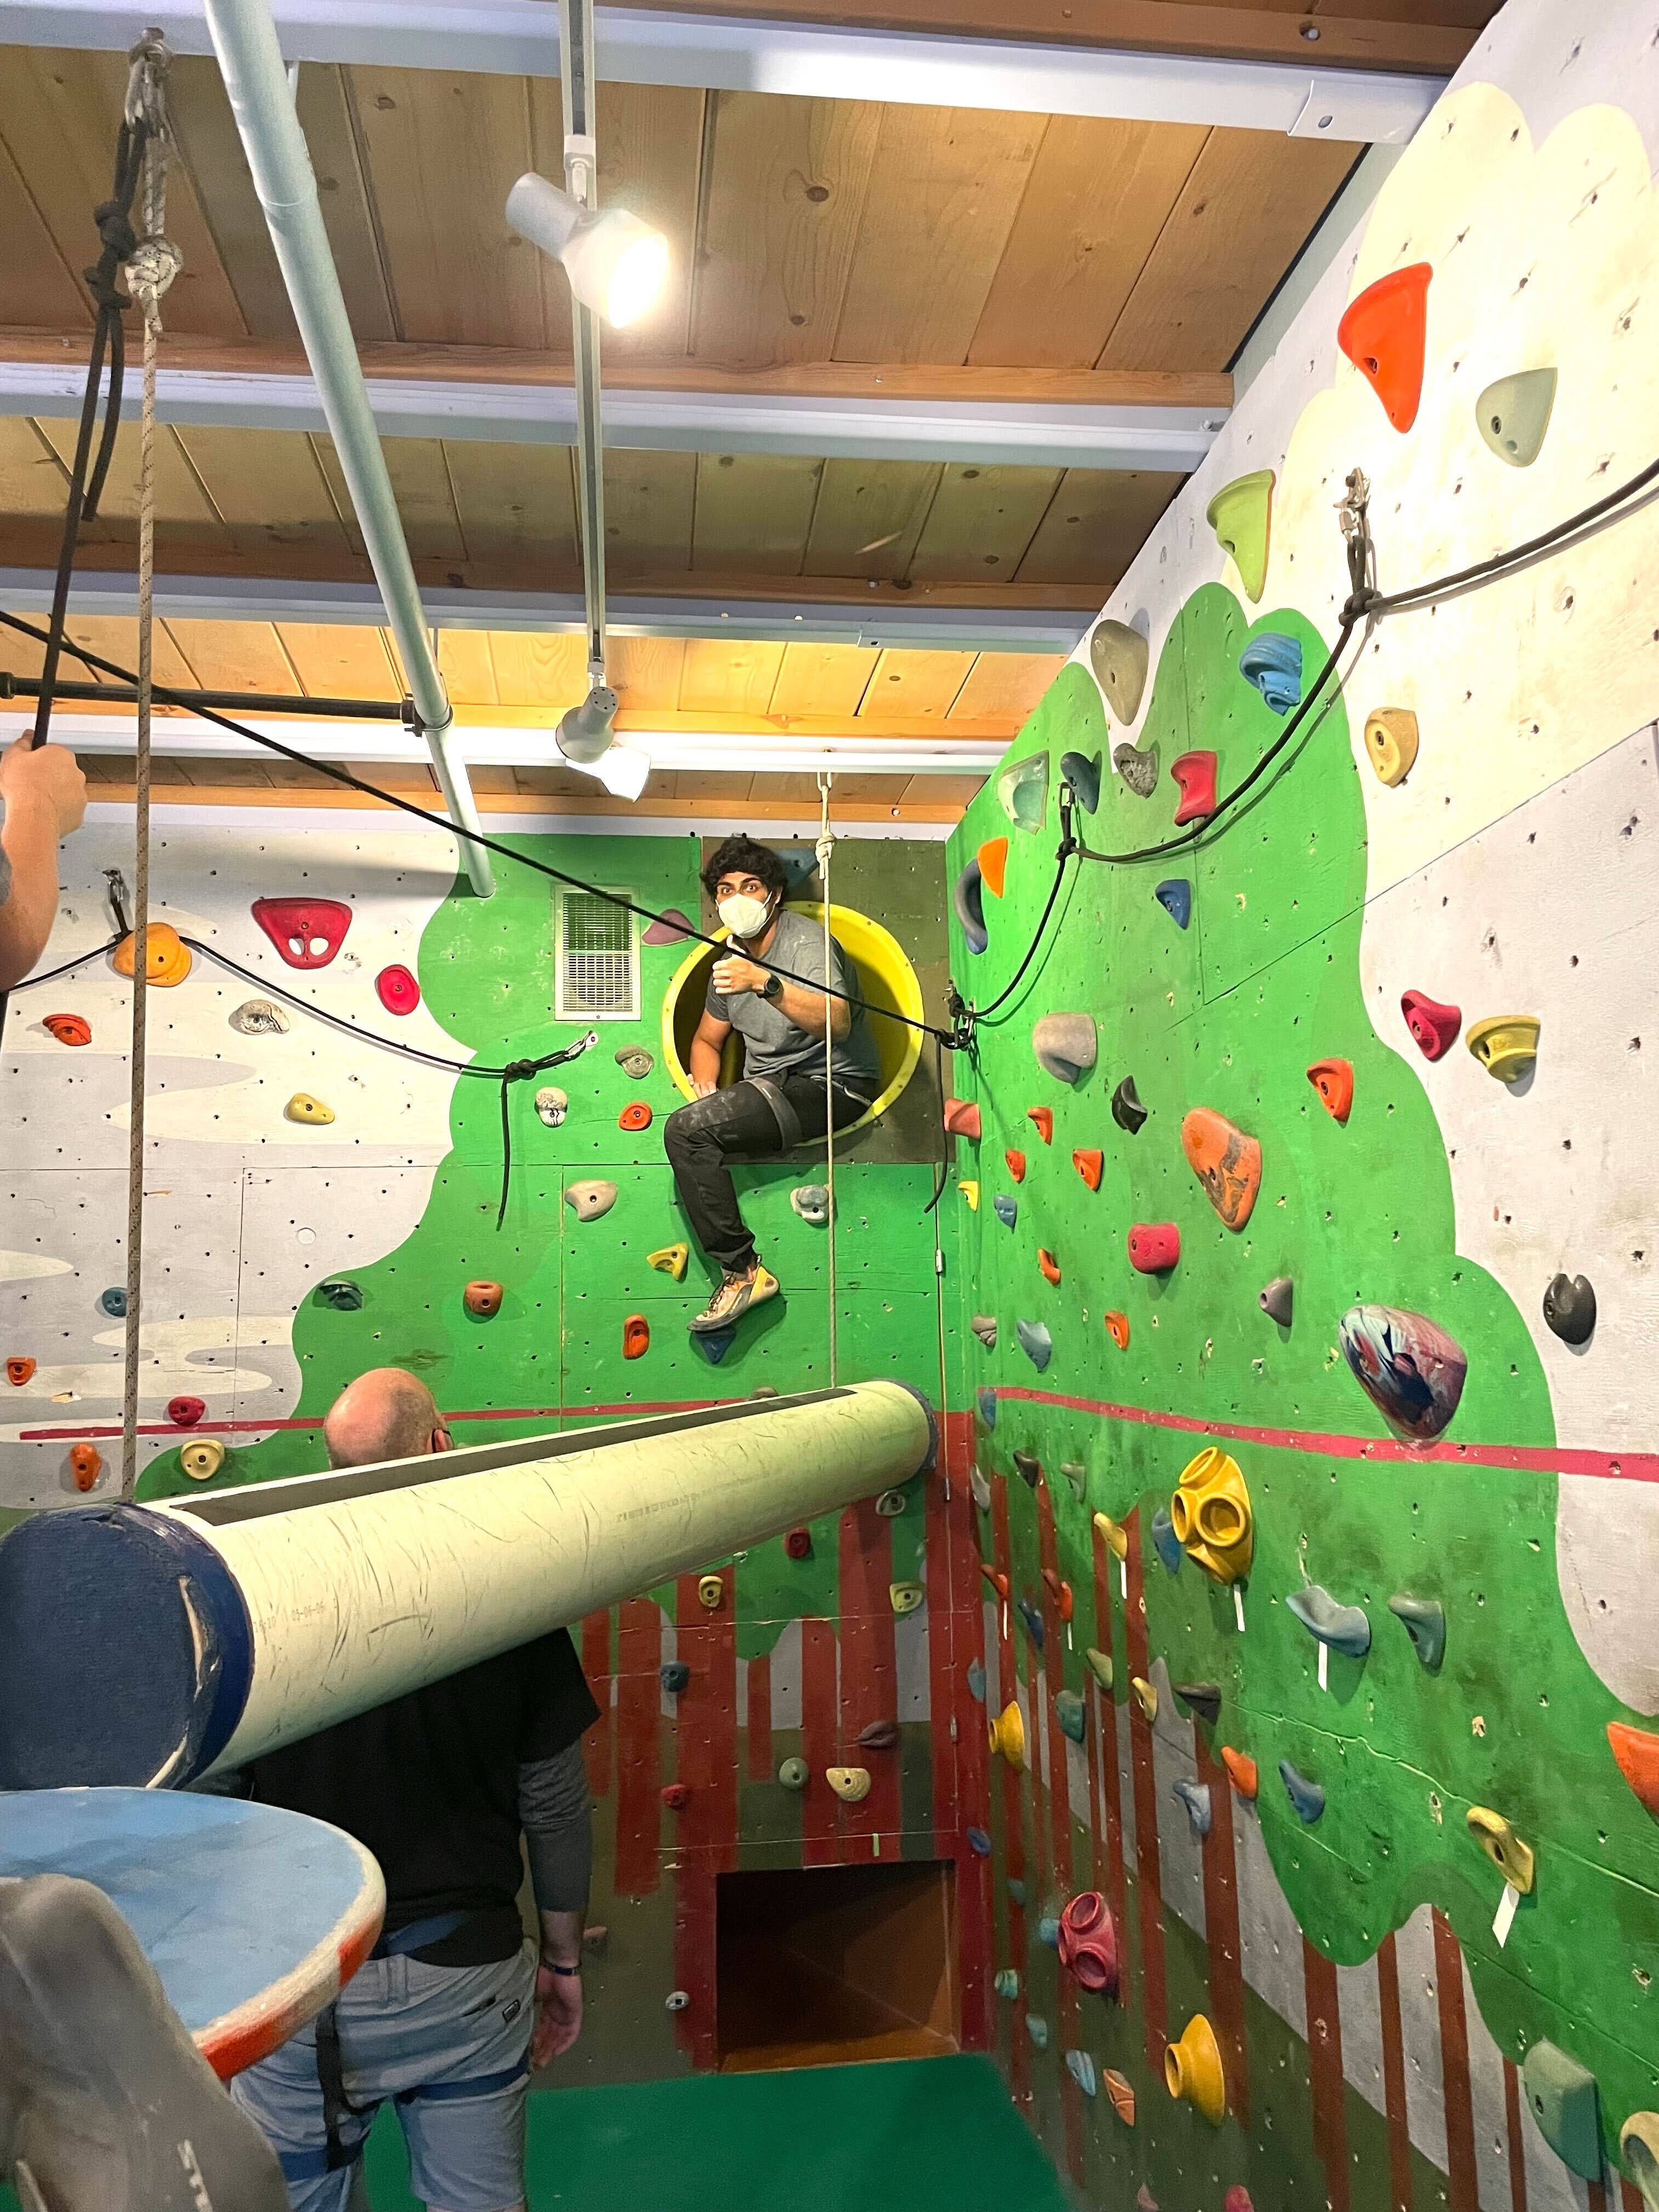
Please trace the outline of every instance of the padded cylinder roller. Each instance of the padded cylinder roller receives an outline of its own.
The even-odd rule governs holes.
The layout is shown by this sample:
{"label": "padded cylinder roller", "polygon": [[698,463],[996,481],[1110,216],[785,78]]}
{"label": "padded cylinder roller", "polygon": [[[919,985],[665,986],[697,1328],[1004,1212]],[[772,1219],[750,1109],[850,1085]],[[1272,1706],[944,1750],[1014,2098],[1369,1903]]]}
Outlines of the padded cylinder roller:
{"label": "padded cylinder roller", "polygon": [[252,1759],[709,1563],[900,1485],[932,1465],[935,1426],[926,1401],[903,1383],[884,1382],[712,1408],[219,1492],[154,1507],[125,1505],[38,1513],[0,1540],[0,1790],[100,1784],[171,1787]]}

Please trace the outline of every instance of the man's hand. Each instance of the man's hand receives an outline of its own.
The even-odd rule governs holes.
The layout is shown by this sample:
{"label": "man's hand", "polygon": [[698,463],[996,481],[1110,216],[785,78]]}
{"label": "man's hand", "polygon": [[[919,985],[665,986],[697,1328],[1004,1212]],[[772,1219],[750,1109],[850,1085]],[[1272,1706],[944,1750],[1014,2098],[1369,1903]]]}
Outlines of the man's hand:
{"label": "man's hand", "polygon": [[51,744],[32,750],[27,736],[17,738],[0,757],[0,797],[4,799],[8,814],[40,809],[52,821],[56,839],[66,837],[81,826],[88,800],[85,780],[72,751]]}
{"label": "man's hand", "polygon": [[758,963],[741,956],[728,955],[715,962],[713,972],[714,988],[721,997],[747,993],[760,993],[769,978],[770,971]]}
{"label": "man's hand", "polygon": [[545,1960],[538,1964],[535,1991],[537,2009],[530,2050],[532,2069],[539,2069],[569,2051],[578,2039],[583,2021],[583,1990],[580,1977],[554,1972]]}

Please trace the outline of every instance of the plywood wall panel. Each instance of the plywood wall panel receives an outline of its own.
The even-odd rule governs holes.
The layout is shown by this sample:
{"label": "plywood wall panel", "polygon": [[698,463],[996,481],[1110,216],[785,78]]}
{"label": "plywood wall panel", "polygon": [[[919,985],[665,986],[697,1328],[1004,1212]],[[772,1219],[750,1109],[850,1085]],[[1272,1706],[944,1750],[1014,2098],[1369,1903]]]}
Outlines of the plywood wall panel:
{"label": "plywood wall panel", "polygon": [[860,709],[860,716],[904,715],[942,719],[949,714],[976,657],[972,653],[937,650],[884,651],[872,676]]}
{"label": "plywood wall panel", "polygon": [[191,684],[208,690],[243,690],[264,693],[299,695],[301,687],[273,623],[225,622],[172,617],[164,627],[195,672]]}
{"label": "plywood wall panel", "polygon": [[[70,641],[126,668],[137,670],[137,617],[93,617],[71,616],[65,626]],[[191,664],[162,626],[156,627],[152,641],[154,680],[173,687],[195,687],[199,681]],[[71,681],[80,672],[71,669],[66,672]]]}
{"label": "plywood wall panel", "polygon": [[679,708],[686,712],[754,716],[767,714],[786,648],[776,642],[698,639],[686,641],[679,698]]}
{"label": "plywood wall panel", "polygon": [[393,341],[402,337],[384,264],[378,220],[369,193],[365,161],[345,71],[335,64],[306,64],[300,68],[296,106],[317,178],[323,216],[353,332],[359,343]]}
{"label": "plywood wall panel", "polygon": [[[155,447],[156,540],[159,547],[192,545],[229,547],[231,536],[188,459],[175,431],[163,425]],[[136,538],[140,435],[135,415],[129,414],[118,428],[114,452],[100,506],[99,517],[85,533],[92,538]],[[58,500],[59,511],[67,495],[67,477],[73,461],[78,423],[67,418],[40,418],[37,428],[63,464],[64,477]]]}
{"label": "plywood wall panel", "polygon": [[804,562],[804,574],[890,580],[907,574],[943,471],[938,463],[833,459],[826,461]]}
{"label": "plywood wall panel", "polygon": [[[249,334],[293,341],[299,335],[263,209],[258,200],[218,64],[210,57],[178,56],[169,70],[167,92],[168,117],[181,161],[194,185],[203,216]],[[169,229],[172,224],[173,168],[169,179]],[[164,320],[168,318],[168,301],[163,301]]]}
{"label": "plywood wall panel", "polygon": [[607,555],[617,574],[662,574],[690,568],[698,457],[691,453],[607,447],[603,459]]}
{"label": "plywood wall panel", "polygon": [[1184,479],[1177,474],[1166,472],[1070,471],[1064,476],[1016,571],[1018,581],[1032,584],[1095,581],[1107,587],[1119,580]]}
{"label": "plywood wall panel", "polygon": [[585,636],[574,634],[492,632],[491,648],[499,699],[503,706],[541,707],[561,714],[586,695],[587,685]]}
{"label": "plywood wall panel", "polygon": [[[462,562],[466,553],[442,443],[438,441],[388,437],[382,444],[398,507],[410,551],[414,556]],[[331,438],[319,434],[314,445],[353,549],[361,550],[362,541],[348,489]]]}
{"label": "plywood wall panel", "polygon": [[878,648],[833,643],[802,642],[787,646],[769,705],[769,712],[775,716],[809,715],[855,716],[881,655]]}
{"label": "plywood wall panel", "polygon": [[446,443],[446,459],[468,558],[476,562],[538,560],[568,576],[578,563],[574,495],[569,448],[495,445],[473,441],[453,441]]}
{"label": "plywood wall panel", "polygon": [[1054,494],[1061,471],[1018,466],[951,464],[945,471],[908,573],[916,580],[963,580],[986,583],[1013,578]]}
{"label": "plywood wall panel", "polygon": [[446,629],[438,632],[437,660],[453,704],[459,706],[491,706],[501,703],[491,649],[490,632]]}
{"label": "plywood wall panel", "polygon": [[400,696],[402,684],[380,630],[343,624],[285,623],[278,626],[281,643],[308,695],[383,702]]}
{"label": "plywood wall panel", "polygon": [[952,717],[1005,720],[1015,730],[1034,709],[1064,664],[1064,656],[983,652],[978,654],[949,712]]}
{"label": "plywood wall panel", "polygon": [[67,477],[43,430],[29,417],[0,416],[0,507],[8,517],[48,521],[61,516],[67,493]]}
{"label": "plywood wall panel", "polygon": [[301,433],[193,427],[173,432],[239,553],[262,556],[284,546],[343,553],[348,539],[311,438]]}
{"label": "plywood wall panel", "polygon": [[0,141],[0,234],[7,240],[5,254],[0,256],[0,324],[42,325],[68,330],[90,327],[93,315],[88,295],[58,246],[9,149]]}
{"label": "plywood wall panel", "polygon": [[787,455],[698,455],[692,563],[695,571],[762,575],[793,575],[800,574],[824,463]]}
{"label": "plywood wall panel", "polygon": [[[600,204],[624,206],[663,233],[670,246],[669,280],[657,308],[629,330],[605,331],[605,352],[622,356],[637,353],[665,357],[688,351],[697,249],[696,233],[705,101],[714,96],[690,88],[641,86],[605,82],[598,92]],[[538,161],[547,161],[537,109]]]}

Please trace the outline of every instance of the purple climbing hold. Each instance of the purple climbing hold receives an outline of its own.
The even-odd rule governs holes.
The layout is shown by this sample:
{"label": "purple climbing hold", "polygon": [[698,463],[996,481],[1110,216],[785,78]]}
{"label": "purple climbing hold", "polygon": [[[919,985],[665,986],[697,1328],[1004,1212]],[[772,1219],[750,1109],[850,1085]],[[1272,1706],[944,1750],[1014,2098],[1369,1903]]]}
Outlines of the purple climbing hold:
{"label": "purple climbing hold", "polygon": [[1395,1434],[1408,1443],[1428,1443],[1444,1431],[1456,1412],[1467,1373],[1467,1358],[1461,1346],[1433,1321],[1413,1311],[1363,1304],[1349,1310],[1340,1322],[1340,1339],[1344,1356],[1355,1376]]}
{"label": "purple climbing hold", "polygon": [[667,946],[681,942],[695,933],[695,926],[685,914],[677,908],[667,908],[647,927],[641,940],[645,946]]}

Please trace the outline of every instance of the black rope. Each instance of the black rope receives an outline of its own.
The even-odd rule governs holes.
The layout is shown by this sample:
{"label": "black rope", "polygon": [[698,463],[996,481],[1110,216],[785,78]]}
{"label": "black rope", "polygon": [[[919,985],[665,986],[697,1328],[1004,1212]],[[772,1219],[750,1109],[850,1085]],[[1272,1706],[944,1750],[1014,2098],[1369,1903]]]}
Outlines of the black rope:
{"label": "black rope", "polygon": [[538,1059],[516,1060],[500,1070],[502,1143],[502,1185],[496,1225],[498,1232],[503,1224],[509,1195],[512,1161],[509,1096],[512,1082],[530,1079],[550,1068],[566,1064],[579,1056],[597,1042],[597,1033],[590,1031],[581,1039],[569,1046]]}

